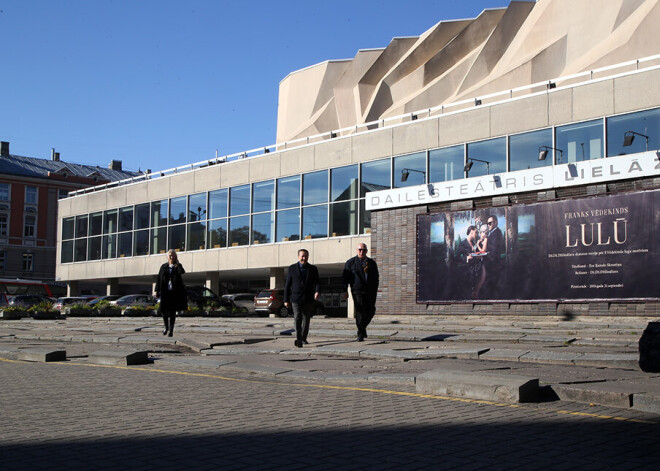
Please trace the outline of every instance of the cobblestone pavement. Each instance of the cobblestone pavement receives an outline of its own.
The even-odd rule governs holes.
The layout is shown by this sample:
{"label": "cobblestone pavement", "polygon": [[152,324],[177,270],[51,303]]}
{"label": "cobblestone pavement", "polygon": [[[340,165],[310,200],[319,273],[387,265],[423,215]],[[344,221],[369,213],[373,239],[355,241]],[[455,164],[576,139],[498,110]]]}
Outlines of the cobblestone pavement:
{"label": "cobblestone pavement", "polygon": [[82,362],[30,363],[0,359],[0,383],[2,387],[2,411],[0,415],[0,470],[174,469],[212,470],[223,469],[398,469],[531,469],[656,469],[660,458],[660,425],[657,414],[563,402],[515,405],[415,394],[413,386],[380,387],[367,384],[336,385],[271,378],[239,372],[221,372],[189,365],[151,365],[136,367],[104,367]]}

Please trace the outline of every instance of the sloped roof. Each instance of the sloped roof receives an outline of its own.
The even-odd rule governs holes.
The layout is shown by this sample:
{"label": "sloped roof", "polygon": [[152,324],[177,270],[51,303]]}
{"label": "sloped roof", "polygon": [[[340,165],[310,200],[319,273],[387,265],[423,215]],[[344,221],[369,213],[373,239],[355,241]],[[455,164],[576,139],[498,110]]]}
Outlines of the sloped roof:
{"label": "sloped roof", "polygon": [[9,156],[0,156],[0,174],[4,174],[27,177],[40,178],[47,178],[49,172],[55,173],[59,172],[63,169],[68,173],[76,176],[85,177],[96,174],[102,179],[112,181],[116,181],[129,178],[142,174],[137,172],[113,170],[97,166],[85,165],[59,161],[14,155],[10,154]]}

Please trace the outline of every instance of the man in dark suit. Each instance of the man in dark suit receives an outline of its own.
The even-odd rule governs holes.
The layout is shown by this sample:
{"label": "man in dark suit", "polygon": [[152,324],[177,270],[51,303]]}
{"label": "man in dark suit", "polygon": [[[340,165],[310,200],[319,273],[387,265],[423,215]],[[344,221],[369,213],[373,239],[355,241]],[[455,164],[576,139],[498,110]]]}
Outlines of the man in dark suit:
{"label": "man in dark suit", "polygon": [[498,219],[496,215],[492,214],[487,219],[488,230],[487,241],[487,249],[488,253],[484,261],[486,270],[486,291],[488,295],[492,296],[496,295],[502,277],[501,268],[501,257],[504,247],[504,243],[502,231],[498,226]]}
{"label": "man in dark suit", "polygon": [[298,251],[298,262],[289,266],[284,291],[284,305],[288,308],[293,307],[296,335],[295,346],[299,348],[308,343],[307,338],[311,317],[314,311],[316,301],[318,301],[320,293],[319,275],[317,267],[308,263],[309,253],[305,248]]}
{"label": "man in dark suit", "polygon": [[353,299],[357,329],[357,339],[360,343],[367,337],[367,333],[366,329],[374,316],[376,299],[379,283],[379,276],[377,264],[373,259],[367,257],[368,250],[366,244],[360,242],[357,247],[357,255],[346,262],[343,272],[343,282],[344,298],[348,299],[348,285],[350,285]]}

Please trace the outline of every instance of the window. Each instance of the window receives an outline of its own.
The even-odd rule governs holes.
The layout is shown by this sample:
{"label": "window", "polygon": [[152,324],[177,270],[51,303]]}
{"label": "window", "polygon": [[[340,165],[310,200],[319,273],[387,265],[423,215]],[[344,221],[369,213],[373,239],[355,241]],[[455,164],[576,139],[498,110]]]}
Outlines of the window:
{"label": "window", "polygon": [[151,227],[161,227],[167,225],[168,211],[168,200],[163,200],[159,201],[151,202]]}
{"label": "window", "polygon": [[238,217],[233,217],[229,219],[229,246],[241,246],[249,244],[249,230],[250,216],[240,216]]}
{"label": "window", "polygon": [[506,137],[492,139],[468,144],[467,147],[467,165],[473,164],[467,173],[467,177],[473,177],[491,174],[502,173],[506,171]]}
{"label": "window", "polygon": [[358,213],[357,215],[358,203],[359,202],[356,200],[345,202],[330,204],[330,232],[333,237],[348,235],[353,235],[357,233]]}
{"label": "window", "polygon": [[9,201],[10,199],[10,185],[6,183],[0,183],[0,201]]}
{"label": "window", "polygon": [[150,221],[150,203],[143,203],[135,206],[135,229],[148,229]]}
{"label": "window", "polygon": [[361,187],[360,196],[364,197],[368,191],[378,191],[391,188],[391,178],[390,159],[382,159],[375,161],[361,164]]}
{"label": "window", "polygon": [[331,169],[331,201],[342,201],[350,199],[358,198],[358,164],[344,167]]}
{"label": "window", "polygon": [[426,183],[426,152],[419,153],[396,157],[394,159],[393,187],[398,188],[423,184]]}
{"label": "window", "polygon": [[102,235],[103,231],[103,214],[104,213],[100,212],[90,214],[89,225],[89,236],[95,236]]}
{"label": "window", "polygon": [[133,232],[124,232],[119,234],[118,241],[118,253],[119,257],[123,257],[132,256],[132,248]]}
{"label": "window", "polygon": [[164,253],[168,250],[167,247],[167,227],[160,227],[158,228],[151,228],[150,249],[150,254],[156,254]]}
{"label": "window", "polygon": [[36,235],[36,217],[33,215],[26,215],[24,221],[24,237],[29,238],[34,238]]}
{"label": "window", "polygon": [[275,217],[274,212],[265,212],[267,213],[255,214],[252,218],[252,243],[257,244],[270,243],[274,241],[275,221]]}
{"label": "window", "polygon": [[73,251],[74,241],[72,240],[62,241],[61,252],[61,263],[69,263],[73,262]]}
{"label": "window", "polygon": [[229,193],[230,197],[229,204],[230,209],[229,212],[230,216],[245,215],[250,213],[250,185],[243,185],[241,186],[231,188]]}
{"label": "window", "polygon": [[179,224],[181,225],[171,226],[168,228],[168,232],[169,248],[179,251],[186,251],[185,240],[186,224]]}
{"label": "window", "polygon": [[463,178],[464,174],[464,145],[458,145],[446,148],[432,150],[429,154],[429,182],[433,183],[454,180]]}
{"label": "window", "polygon": [[88,234],[88,215],[79,215],[81,216],[76,216],[75,221],[75,237],[77,238],[86,237]]}
{"label": "window", "polygon": [[305,239],[310,239],[327,237],[327,222],[328,216],[327,205],[323,205],[319,206],[307,207],[303,209],[303,235]]}
{"label": "window", "polygon": [[63,218],[62,227],[62,240],[73,239],[74,237],[75,218],[73,217]]}
{"label": "window", "polygon": [[207,227],[206,222],[195,222],[188,225],[188,239],[187,244],[188,250],[204,250],[206,247],[206,237]]}
{"label": "window", "polygon": [[252,212],[257,213],[275,210],[275,183],[273,179],[269,181],[256,183],[252,185],[253,188],[252,193]]}
{"label": "window", "polygon": [[68,190],[64,189],[59,189],[58,192],[58,199],[63,199],[68,197]]}
{"label": "window", "polygon": [[0,236],[7,236],[8,234],[8,219],[9,221],[8,215],[4,213],[0,213]]}
{"label": "window", "polygon": [[129,231],[133,229],[133,207],[131,206],[129,207],[121,208],[119,211],[119,231],[123,232],[124,231]]}
{"label": "window", "polygon": [[37,204],[37,187],[35,186],[26,186],[25,189],[25,203],[28,204]]}
{"label": "window", "polygon": [[328,174],[327,170],[324,170],[303,175],[303,205],[309,205],[323,203],[328,203]]}
{"label": "window", "polygon": [[169,224],[173,224],[182,223],[186,222],[187,202],[187,197],[170,198]]}
{"label": "window", "polygon": [[87,260],[100,260],[102,257],[102,239],[101,235],[96,237],[90,237],[88,240],[88,248]]}
{"label": "window", "polygon": [[0,271],[4,271],[5,270],[6,252],[4,251],[0,251]]}
{"label": "window", "polygon": [[[552,129],[546,129],[515,135],[509,136],[509,159],[510,171],[514,171],[547,166],[552,166],[554,159],[552,158],[554,150],[552,148]],[[541,146],[546,146],[548,151],[547,157],[543,160],[539,160],[539,154]],[[559,156],[559,152],[557,152],[557,157]]]}
{"label": "window", "polygon": [[562,126],[556,128],[556,143],[555,147],[562,150],[563,158],[561,162],[557,161],[557,163],[570,163],[589,160],[598,159],[603,157],[603,122],[601,119],[586,122]]}
{"label": "window", "polygon": [[223,218],[210,221],[208,231],[208,240],[209,248],[222,248],[226,247],[227,243],[227,219]]}
{"label": "window", "polygon": [[227,217],[228,192],[227,189],[222,189],[218,190],[212,191],[209,194],[209,219],[214,219]]}
{"label": "window", "polygon": [[278,179],[277,186],[277,209],[288,209],[300,206],[300,175]]}
{"label": "window", "polygon": [[117,232],[118,211],[115,209],[113,210],[108,210],[104,212],[104,223],[103,234],[113,234]]}
{"label": "window", "polygon": [[133,244],[135,256],[145,255],[149,255],[149,232],[148,228],[143,230],[139,230],[134,232],[134,244]]}
{"label": "window", "polygon": [[206,193],[199,193],[189,196],[188,213],[188,221],[190,222],[201,221],[206,220]]}
{"label": "window", "polygon": [[277,212],[276,239],[278,242],[300,240],[300,209],[294,209],[286,210]]}
{"label": "window", "polygon": [[655,109],[612,117],[607,119],[607,157],[612,156],[643,152],[649,149],[656,149],[660,148],[660,109]]}
{"label": "window", "polygon": [[33,259],[33,254],[31,253],[23,253],[22,260],[22,271],[27,272],[33,272],[34,268]]}

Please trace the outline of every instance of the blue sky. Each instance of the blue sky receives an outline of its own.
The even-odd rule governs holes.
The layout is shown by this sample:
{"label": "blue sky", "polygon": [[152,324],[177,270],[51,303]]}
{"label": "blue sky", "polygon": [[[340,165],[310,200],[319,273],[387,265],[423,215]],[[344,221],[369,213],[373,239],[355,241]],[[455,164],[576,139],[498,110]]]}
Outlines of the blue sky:
{"label": "blue sky", "polygon": [[216,154],[226,155],[275,143],[279,82],[291,72],[323,61],[353,58],[359,49],[386,47],[393,37],[420,35],[439,21],[476,17],[483,9],[508,6],[509,0],[335,0],[331,2],[292,0],[197,1],[143,0],[0,0],[0,140],[9,141],[12,154],[48,158],[53,146],[65,162],[105,166],[113,159],[122,160],[125,170],[165,169],[211,158]]}

